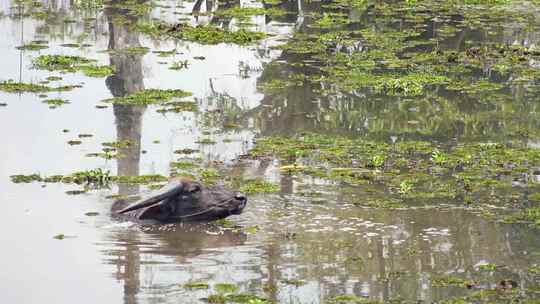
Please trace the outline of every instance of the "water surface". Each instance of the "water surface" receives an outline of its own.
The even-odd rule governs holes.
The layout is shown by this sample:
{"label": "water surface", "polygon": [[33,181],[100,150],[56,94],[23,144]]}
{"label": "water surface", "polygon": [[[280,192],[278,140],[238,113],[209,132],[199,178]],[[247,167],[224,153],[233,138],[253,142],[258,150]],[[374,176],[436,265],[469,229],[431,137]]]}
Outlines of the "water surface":
{"label": "water surface", "polygon": [[[2,234],[2,302],[9,303],[200,303],[216,292],[218,282],[238,285],[238,291],[281,303],[326,303],[336,296],[353,295],[379,301],[436,302],[490,289],[505,299],[538,298],[539,276],[531,269],[540,263],[540,236],[536,225],[507,224],[450,201],[439,206],[399,210],[361,207],[352,203],[367,194],[358,186],[301,175],[289,175],[279,171],[284,159],[244,160],[257,138],[292,135],[307,132],[391,142],[420,139],[452,146],[462,143],[508,142],[536,148],[540,138],[538,61],[530,57],[527,68],[507,68],[487,62],[456,74],[464,83],[490,82],[499,85],[498,89],[467,93],[427,85],[421,95],[378,94],[371,88],[346,89],[321,77],[332,66],[333,54],[353,57],[374,49],[366,38],[373,31],[383,52],[395,47],[385,34],[421,29],[419,36],[395,41],[411,45],[400,50],[400,60],[375,54],[367,60],[394,62],[401,69],[410,51],[413,63],[422,54],[464,52],[472,46],[509,45],[533,48],[539,44],[540,8],[532,2],[511,1],[488,9],[473,4],[445,5],[442,0],[410,10],[393,1],[352,1],[333,8],[332,2],[292,1],[265,3],[246,1],[160,1],[139,15],[117,7],[121,0],[102,6],[99,1],[3,1],[0,7],[0,27],[3,33],[0,43],[1,80],[37,83],[54,74],[64,78],[56,83],[83,85],[69,92],[49,92],[47,98],[64,98],[71,103],[51,108],[37,94],[0,92],[0,133],[4,144],[0,152],[0,198],[5,216],[0,223]],[[141,225],[110,219],[111,195],[130,195],[148,191],[148,186],[118,184],[72,196],[65,191],[80,190],[81,186],[50,183],[13,184],[10,175],[38,173],[47,176],[100,168],[114,175],[172,174],[171,161],[193,160],[204,167],[217,169],[225,177],[262,178],[280,186],[278,193],[250,195],[247,210],[224,224]],[[159,21],[210,24],[235,31],[241,28],[268,33],[267,39],[245,46],[221,43],[214,45],[148,36],[133,29],[135,23]],[[181,89],[192,93],[197,112],[159,113],[159,107],[103,104],[102,99],[124,96],[149,88]],[[51,72],[33,68],[32,59],[43,54],[79,55],[116,66],[114,74],[93,79],[80,73]],[[298,48],[315,36],[342,31],[363,30],[364,38],[353,35],[339,43],[330,42],[323,54]],[[279,16],[222,17],[215,12],[234,7],[278,7],[287,13]],[[130,147],[119,149],[124,157],[109,159],[86,156],[103,150],[102,142],[131,141]],[[340,12],[348,24],[321,26],[321,17]],[[47,41],[48,48],[37,51],[19,50],[15,47],[37,40]],[[449,277],[474,281],[474,286],[439,284],[438,280]],[[506,279],[518,284],[513,291],[501,290],[500,285]],[[122,49],[147,46],[147,53],[125,53]],[[206,282],[209,289],[186,288],[189,282]],[[199,150],[193,156],[174,153],[182,148]],[[169,69],[173,63],[187,61],[188,67],[178,70]],[[155,51],[177,51],[165,58]],[[81,145],[68,145],[69,140],[81,140]],[[210,138],[214,144],[204,144],[199,141]],[[47,12],[45,18],[31,12]],[[52,238],[63,233],[63,240]]]}

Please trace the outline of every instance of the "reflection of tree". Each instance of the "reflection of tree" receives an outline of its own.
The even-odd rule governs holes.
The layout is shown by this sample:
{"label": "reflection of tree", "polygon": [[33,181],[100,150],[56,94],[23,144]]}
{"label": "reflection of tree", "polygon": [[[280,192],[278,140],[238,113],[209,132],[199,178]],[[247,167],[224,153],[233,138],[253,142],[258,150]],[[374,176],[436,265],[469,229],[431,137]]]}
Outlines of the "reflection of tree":
{"label": "reflection of tree", "polygon": [[[109,30],[109,48],[111,65],[115,67],[115,73],[106,79],[106,83],[113,96],[118,97],[124,96],[135,92],[144,89],[142,70],[142,55],[127,54],[121,50],[131,47],[140,47],[139,34],[129,28],[138,20],[134,17],[129,17],[126,23],[115,22],[116,16],[127,15],[127,10],[109,7],[105,11],[108,18]],[[122,142],[129,141],[129,146],[120,148],[118,152],[123,156],[117,160],[117,172],[119,176],[126,175],[133,176],[139,175],[139,171],[141,148],[141,140],[142,118],[145,110],[145,106],[121,105],[113,105],[117,132],[117,141]],[[140,254],[137,242],[137,235],[134,231],[119,235],[119,241],[126,245],[124,249],[118,252],[117,262],[117,277],[124,281],[124,303],[128,304],[137,303],[137,297],[140,287]],[[120,195],[130,195],[138,193],[139,187],[120,184],[118,190]],[[116,0],[117,4],[121,2]]]}
{"label": "reflection of tree", "polygon": [[[208,227],[194,225],[170,226],[167,230],[160,227],[146,229],[142,237],[138,231],[125,231],[116,233],[112,236],[121,249],[112,253],[114,262],[117,266],[117,278],[123,281],[124,289],[124,304],[138,303],[137,297],[141,288],[141,271],[153,266],[141,266],[143,257],[140,238],[159,239],[159,246],[154,249],[146,249],[145,254],[163,254],[176,257],[178,262],[184,262],[188,258],[200,255],[206,248],[215,248],[239,245],[245,241],[246,237],[245,233],[229,231],[212,234],[207,233]],[[119,23],[115,23],[117,15],[128,16],[124,10],[110,7],[105,10],[109,20],[109,48],[111,65],[115,67],[115,73],[106,79],[106,84],[113,96],[121,97],[144,89],[142,66],[142,55],[128,53],[123,51],[125,48],[140,47],[139,34],[129,28],[137,21],[135,17],[130,17]],[[140,106],[116,104],[113,106],[118,142],[129,142],[128,146],[122,146],[117,150],[121,156],[117,161],[117,175],[135,176],[140,174],[141,137],[142,125],[142,120],[146,107]],[[119,184],[118,195],[132,195],[139,193],[139,187],[134,185],[125,185]]]}
{"label": "reflection of tree", "polygon": [[[269,245],[267,252],[270,278],[277,282],[293,273],[305,280],[317,282],[326,293],[335,294],[351,293],[346,287],[353,285],[354,292],[360,295],[360,290],[366,289],[370,297],[386,301],[397,298],[408,299],[423,299],[426,303],[458,295],[465,290],[461,289],[434,288],[429,285],[434,278],[449,276],[478,279],[480,284],[494,284],[505,278],[509,278],[527,287],[535,284],[534,278],[522,271],[535,261],[533,256],[524,257],[521,252],[531,244],[539,241],[539,237],[534,231],[524,227],[501,226],[460,210],[435,213],[429,210],[425,211],[399,212],[399,217],[393,212],[386,210],[356,210],[351,214],[350,210],[345,213],[334,211],[330,214],[344,220],[353,217],[369,218],[376,222],[393,223],[394,228],[382,226],[378,229],[357,228],[363,235],[357,235],[340,232],[344,224],[338,220],[332,223],[321,224],[321,230],[327,227],[334,228],[326,232],[301,232],[293,242],[282,240],[282,245]],[[481,262],[488,262],[506,266],[502,273],[482,274],[474,270],[474,266]],[[302,226],[310,223],[311,218],[306,219],[301,214],[291,219],[290,225]],[[452,227],[448,234],[429,234],[430,227]],[[274,228],[276,232],[283,233],[283,224]],[[363,234],[378,232],[368,237]]]}
{"label": "reflection of tree", "polygon": [[[349,91],[337,88],[331,81],[318,81],[325,73],[319,69],[327,64],[324,59],[340,53],[353,57],[365,50],[328,44],[324,53],[298,52],[286,48],[272,63],[267,65],[258,81],[261,87],[271,87],[276,80],[286,80],[279,89],[266,90],[261,106],[251,111],[250,116],[256,118],[263,135],[288,134],[304,131],[351,135],[364,135],[387,140],[392,134],[402,137],[448,141],[455,138],[467,140],[482,139],[504,140],[511,137],[520,139],[521,135],[539,129],[540,111],[534,103],[526,101],[534,96],[526,96],[525,84],[511,84],[511,90],[506,89],[487,92],[462,92],[458,90],[450,91],[435,87],[426,88],[426,96],[416,97],[401,97],[380,95],[369,89],[359,89]],[[446,20],[436,22],[426,17],[421,25],[425,30],[418,39],[426,41],[437,40],[437,45],[427,44],[407,49],[397,55],[407,52],[430,53],[439,49],[456,49],[461,52],[465,48],[464,41],[474,41],[479,45],[495,42],[503,43],[510,40],[508,32],[501,28],[496,35],[486,35],[485,30],[460,28],[452,35],[440,35],[439,28],[463,21],[464,17],[454,13]],[[406,21],[396,22],[403,17],[390,14],[388,20],[381,16],[374,18],[379,12],[364,13],[345,10],[350,15],[360,16],[353,28],[368,29],[378,32],[399,31],[409,26]],[[315,19],[306,17],[301,27],[294,33],[292,41],[313,41],[320,35],[352,29],[321,29],[312,26]],[[504,75],[494,72],[488,64],[484,69],[477,69],[460,77],[467,83],[474,83],[486,78],[493,83],[502,83],[520,75]],[[307,16],[313,13],[332,11],[319,5],[301,2]],[[538,138],[540,134],[528,134]],[[525,38],[523,44],[530,44]]]}
{"label": "reflection of tree", "polygon": [[[109,47],[111,65],[115,67],[115,73],[107,78],[107,86],[114,97],[121,97],[144,89],[142,69],[142,55],[138,54],[129,54],[121,50],[133,47],[140,47],[139,34],[131,29],[129,25],[135,23],[137,19],[131,20],[130,24],[116,24],[110,18],[109,23]],[[128,176],[139,175],[139,164],[141,148],[141,140],[142,116],[146,108],[144,106],[122,105],[114,104],[114,109],[117,131],[117,141],[121,142],[128,141],[130,144],[126,147],[120,148],[119,153],[125,156],[118,159],[117,164],[118,175],[124,175]],[[124,195],[134,194],[138,192],[138,187],[134,186],[125,186],[119,185],[119,194]],[[108,8],[109,15],[113,18],[114,14],[127,13],[119,9]]]}

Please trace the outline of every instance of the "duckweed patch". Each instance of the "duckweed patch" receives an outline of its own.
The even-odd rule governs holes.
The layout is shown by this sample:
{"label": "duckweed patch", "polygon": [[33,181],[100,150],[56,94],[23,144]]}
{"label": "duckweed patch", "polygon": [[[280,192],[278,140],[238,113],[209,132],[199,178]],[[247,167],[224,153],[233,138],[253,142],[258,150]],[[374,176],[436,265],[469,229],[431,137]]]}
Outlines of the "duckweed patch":
{"label": "duckweed patch", "polygon": [[161,37],[165,36],[188,41],[196,42],[202,44],[207,44],[232,43],[242,45],[252,44],[265,38],[267,34],[260,32],[253,32],[242,28],[236,31],[231,31],[210,25],[203,25],[193,26],[181,23],[173,25],[162,23],[139,23],[136,27],[137,30],[143,33],[151,35],[155,37]]}
{"label": "duckweed patch", "polygon": [[[70,91],[76,88],[83,87],[79,85],[67,85],[52,87],[40,84],[28,83],[20,82],[16,82],[12,80],[8,80],[0,82],[0,90],[9,93],[19,93],[17,94],[26,93],[32,93],[36,94],[48,92],[59,91],[57,92],[66,91]],[[45,95],[38,97],[47,97]]]}
{"label": "duckweed patch", "polygon": [[217,292],[222,293],[233,293],[237,292],[239,288],[238,285],[230,283],[218,283],[214,285],[214,288]]}
{"label": "duckweed patch", "polygon": [[277,192],[280,190],[279,186],[273,183],[268,182],[262,179],[255,179],[251,180],[245,181],[239,190],[242,192],[247,193],[270,193]]}
{"label": "duckweed patch", "polygon": [[113,73],[114,71],[113,67],[105,65],[95,65],[96,60],[86,58],[78,56],[58,55],[41,55],[33,59],[33,66],[38,69],[46,70],[50,71],[71,72],[81,71],[85,75],[89,77],[104,77]]}
{"label": "duckweed patch", "polygon": [[39,174],[21,175],[12,175],[10,178],[13,183],[31,183],[35,182],[52,183],[77,184],[79,185],[106,186],[111,183],[132,184],[144,184],[161,183],[167,181],[167,177],[155,174],[134,176],[114,176],[110,175],[110,171],[98,168],[90,170],[76,172],[66,175],[59,175],[43,176]]}
{"label": "duckweed patch", "polygon": [[476,284],[473,281],[456,277],[451,276],[448,276],[444,277],[437,277],[432,279],[431,282],[432,285],[437,287],[456,286],[466,288],[470,286],[474,286]]}
{"label": "duckweed patch", "polygon": [[113,74],[114,70],[113,66],[103,65],[99,66],[101,65],[89,64],[91,65],[85,65],[81,67],[81,72],[82,70],[83,74],[89,77],[95,77],[99,78],[107,76]]}
{"label": "duckweed patch", "polygon": [[235,31],[230,31],[211,26],[199,26],[195,27],[187,26],[183,26],[180,32],[175,31],[170,33],[176,38],[205,44],[232,43],[243,45],[256,42],[266,37],[265,33],[259,32],[253,32],[242,29]]}
{"label": "duckweed patch", "polygon": [[531,223],[540,228],[540,207],[529,207],[531,208],[526,208],[517,212],[513,215],[509,216],[505,218],[505,221],[509,223]]}
{"label": "duckweed patch", "polygon": [[35,68],[40,69],[51,71],[56,71],[73,72],[77,70],[82,66],[94,62],[93,60],[78,56],[58,55],[42,55],[33,59],[33,64]]}
{"label": "duckweed patch", "polygon": [[333,304],[364,304],[380,304],[381,302],[374,300],[370,300],[370,299],[353,295],[345,294],[347,295],[339,295],[331,298],[326,301],[326,303]]}
{"label": "duckweed patch", "polygon": [[44,103],[51,106],[58,107],[66,104],[70,104],[71,103],[67,100],[59,98],[54,98],[52,99],[46,99],[42,101]]}
{"label": "duckweed patch", "polygon": [[297,287],[301,286],[306,284],[307,283],[303,280],[295,279],[282,279],[281,281],[283,284],[290,285]]}
{"label": "duckweed patch", "polygon": [[186,97],[191,96],[191,93],[182,90],[176,89],[168,89],[164,90],[160,89],[146,89],[129,95],[124,97],[117,97],[104,100],[102,101],[109,103],[118,104],[141,105],[161,104],[165,104],[174,98],[182,98]]}
{"label": "duckweed patch", "polygon": [[190,282],[185,284],[184,283],[184,288],[191,289],[209,289],[210,287],[211,286],[207,283],[203,282]]}
{"label": "duckweed patch", "polygon": [[[540,164],[540,150],[533,148],[509,144],[486,144],[464,143],[449,147],[426,141],[399,141],[394,144],[382,142],[314,134],[301,134],[291,138],[273,137],[258,139],[249,155],[254,158],[275,157],[288,164],[282,166],[281,174],[308,175],[350,185],[361,185],[362,197],[351,198],[351,203],[362,206],[380,208],[403,208],[451,202],[456,205],[481,206],[484,200],[511,209],[522,207],[528,198],[522,195],[523,187],[535,190],[539,187],[535,181],[528,178]],[[538,221],[538,212],[534,207],[520,211],[517,215],[507,218],[508,221],[534,223]],[[255,191],[246,185],[246,192]],[[516,196],[521,197],[522,202],[516,202]],[[522,186],[516,188],[516,182]],[[536,201],[533,194],[531,201]]]}
{"label": "duckweed patch", "polygon": [[270,8],[245,7],[232,7],[234,8],[229,8],[222,10],[215,11],[215,15],[225,17],[237,18],[241,20],[245,20],[252,16],[261,15],[266,15],[274,17],[284,16],[287,12],[284,10],[276,7]]}
{"label": "duckweed patch", "polygon": [[46,80],[49,81],[59,81],[63,79],[62,77],[58,76],[50,76],[46,77]]}
{"label": "duckweed patch", "polygon": [[31,51],[37,51],[49,48],[49,47],[47,44],[37,43],[32,42],[27,44],[21,45],[16,47],[16,49],[20,50]]}
{"label": "duckweed patch", "polygon": [[160,113],[171,113],[192,112],[197,112],[198,110],[198,106],[196,102],[188,101],[176,101],[172,102],[167,102],[161,105],[160,109],[155,110]]}

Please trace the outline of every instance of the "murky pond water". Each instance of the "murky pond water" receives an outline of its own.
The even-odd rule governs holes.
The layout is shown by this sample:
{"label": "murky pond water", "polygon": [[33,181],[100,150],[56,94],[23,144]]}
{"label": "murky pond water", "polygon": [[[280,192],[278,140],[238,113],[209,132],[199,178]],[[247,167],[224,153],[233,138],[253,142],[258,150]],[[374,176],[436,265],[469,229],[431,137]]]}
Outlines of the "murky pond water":
{"label": "murky pond water", "polygon": [[[533,302],[540,298],[540,196],[540,158],[536,149],[540,142],[540,4],[536,1],[223,1],[13,1],[2,0],[0,8],[0,67],[0,132],[4,147],[0,151],[0,201],[3,207],[0,285],[2,303],[223,303],[227,302],[254,303],[473,302]],[[138,194],[163,184],[164,176],[191,174],[207,182],[222,182],[251,192],[245,212],[215,223],[150,225],[113,220],[110,209],[116,199]],[[143,176],[149,180],[84,184],[61,181],[55,175],[69,176],[80,171],[105,176]],[[162,95],[157,100],[124,98],[149,89],[177,89],[193,94],[180,99]],[[47,55],[81,56],[66,63]],[[38,175],[22,182],[13,175]]]}

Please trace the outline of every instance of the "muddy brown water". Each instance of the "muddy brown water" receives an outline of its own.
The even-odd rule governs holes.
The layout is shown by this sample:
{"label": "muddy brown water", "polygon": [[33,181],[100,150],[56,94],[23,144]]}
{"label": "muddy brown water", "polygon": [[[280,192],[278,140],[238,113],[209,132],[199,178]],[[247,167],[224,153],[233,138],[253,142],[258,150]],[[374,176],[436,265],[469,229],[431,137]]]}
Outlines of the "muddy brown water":
{"label": "muddy brown water", "polygon": [[[299,60],[273,47],[305,28],[304,10],[310,10],[310,3],[292,1],[286,7],[292,14],[274,21],[261,15],[251,18],[255,28],[275,35],[254,46],[204,45],[188,42],[154,41],[123,26],[109,23],[115,12],[74,8],[71,1],[42,1],[56,16],[45,21],[30,17],[18,18],[14,2],[1,0],[0,78],[36,82],[54,74],[64,78],[59,83],[84,85],[74,91],[48,94],[48,98],[64,97],[72,103],[51,110],[36,94],[0,94],[0,126],[0,202],[2,206],[0,270],[1,303],[202,303],[214,290],[216,283],[234,283],[242,293],[254,294],[279,303],[322,303],[335,296],[349,294],[384,301],[395,299],[428,303],[471,293],[464,288],[453,286],[439,287],[433,285],[433,278],[453,276],[493,285],[504,279],[514,280],[522,289],[538,287],[538,278],[528,270],[540,261],[540,235],[535,227],[499,223],[463,209],[444,207],[434,209],[396,210],[362,208],[349,204],[335,184],[310,178],[294,178],[280,174],[277,161],[239,163],[236,158],[248,152],[256,136],[287,135],[303,130],[362,136],[386,136],[386,132],[415,127],[413,110],[404,115],[390,103],[354,103],[354,98],[340,102],[336,96],[322,97],[309,85],[287,92],[288,100],[263,93],[257,83],[280,76],[281,71],[265,70],[269,63]],[[178,158],[175,149],[199,149],[204,162],[221,161],[235,174],[264,178],[280,185],[280,193],[251,195],[244,213],[230,218],[236,225],[253,229],[224,229],[209,225],[142,225],[111,220],[109,195],[147,191],[145,187],[119,186],[70,196],[65,192],[79,187],[59,184],[13,184],[8,177],[13,174],[65,174],[86,169],[102,168],[118,175],[169,174],[169,163]],[[145,88],[177,88],[192,92],[201,111],[161,114],[151,107],[125,106],[94,107],[103,99],[137,91]],[[40,54],[65,54],[85,56],[118,67],[114,79],[84,77],[81,73],[60,74],[32,69],[31,59]],[[439,141],[454,140],[459,134],[469,140],[498,137],[512,118],[503,117],[498,123],[488,119],[477,129],[439,123],[432,134],[420,136]],[[189,17],[195,2],[166,1],[173,9],[157,8],[140,19],[176,20],[178,11],[195,23],[212,22],[210,16]],[[538,32],[527,32],[527,24],[513,24],[510,28],[494,34],[490,39],[528,44],[540,43]],[[243,116],[242,127],[233,131],[217,130],[203,113],[217,110]],[[135,142],[120,160],[84,157],[88,153],[101,151],[101,143],[124,140]],[[513,117],[521,116],[527,126],[537,127],[528,104],[535,96],[529,96],[513,111]],[[151,51],[143,55],[112,54],[102,50],[146,45]],[[19,51],[15,47],[33,40],[47,40],[50,48],[39,51]],[[168,69],[171,61],[188,59],[189,68],[178,71]],[[490,112],[461,105],[460,113],[480,116]],[[174,48],[179,52],[171,58],[161,58],[151,50],[170,50]],[[184,285],[190,282],[208,282],[210,289],[188,289]],[[196,144],[211,129],[216,145]],[[78,138],[78,134],[93,134],[79,145],[69,146],[66,141]],[[498,271],[478,272],[482,264],[502,265]],[[67,48],[62,43],[90,43],[86,48]],[[473,29],[468,39],[485,39]],[[58,21],[67,16],[76,20],[72,23]],[[352,11],[349,18],[357,18],[361,12]],[[99,212],[98,216],[85,216],[86,212]],[[61,240],[52,238],[60,233],[66,236]],[[225,23],[234,29],[234,19]],[[308,190],[318,195],[302,195]],[[290,284],[299,279],[303,284]]]}

